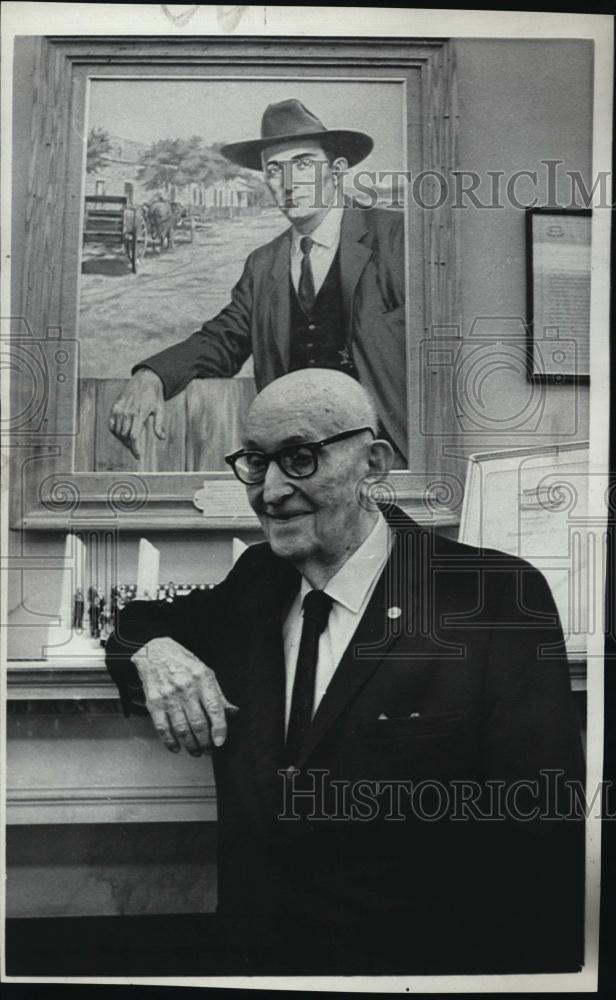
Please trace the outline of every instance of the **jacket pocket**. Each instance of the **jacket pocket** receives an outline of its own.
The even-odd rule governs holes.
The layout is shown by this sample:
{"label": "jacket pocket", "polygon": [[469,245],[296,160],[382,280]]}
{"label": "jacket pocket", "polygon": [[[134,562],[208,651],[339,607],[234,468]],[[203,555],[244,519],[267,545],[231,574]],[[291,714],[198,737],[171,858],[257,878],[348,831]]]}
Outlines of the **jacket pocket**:
{"label": "jacket pocket", "polygon": [[387,719],[372,720],[360,724],[357,731],[359,736],[369,739],[400,740],[435,737],[455,732],[464,726],[466,718],[465,713],[452,712],[429,715],[429,714],[410,717],[391,717]]}
{"label": "jacket pocket", "polygon": [[388,327],[394,331],[399,331],[400,329],[405,327],[406,319],[406,309],[404,304],[402,304],[390,310],[383,310],[382,317]]}

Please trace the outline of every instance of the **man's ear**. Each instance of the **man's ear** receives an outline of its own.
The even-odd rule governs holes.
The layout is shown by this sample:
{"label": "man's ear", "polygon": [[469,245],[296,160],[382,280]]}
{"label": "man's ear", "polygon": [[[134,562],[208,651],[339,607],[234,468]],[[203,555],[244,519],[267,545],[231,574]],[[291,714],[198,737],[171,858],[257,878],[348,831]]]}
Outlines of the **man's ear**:
{"label": "man's ear", "polygon": [[374,511],[378,510],[379,501],[383,499],[383,489],[386,493],[389,487],[382,487],[378,484],[383,483],[394,462],[394,454],[392,446],[384,439],[375,439],[369,444],[368,461],[368,472],[363,476],[359,486],[358,496],[360,505],[369,510]]}
{"label": "man's ear", "polygon": [[343,175],[347,171],[349,166],[347,158],[340,156],[342,157],[337,157],[332,161],[331,166],[332,173],[335,175]]}
{"label": "man's ear", "polygon": [[377,438],[370,443],[370,450],[368,458],[369,468],[369,475],[374,476],[375,479],[384,478],[390,471],[393,466],[395,457],[393,449],[390,443],[383,439]]}

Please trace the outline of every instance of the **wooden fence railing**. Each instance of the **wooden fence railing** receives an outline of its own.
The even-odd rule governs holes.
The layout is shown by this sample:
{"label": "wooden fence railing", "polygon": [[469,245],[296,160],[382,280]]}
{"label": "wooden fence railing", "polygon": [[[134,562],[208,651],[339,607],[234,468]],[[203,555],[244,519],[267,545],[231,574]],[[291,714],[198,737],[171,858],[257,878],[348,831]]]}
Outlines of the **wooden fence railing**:
{"label": "wooden fence railing", "polygon": [[75,471],[150,471],[154,472],[177,471],[185,472],[227,470],[223,457],[238,446],[241,421],[256,393],[253,378],[242,377],[233,379],[195,379],[182,393],[165,403],[165,419],[166,437],[164,441],[157,440],[149,421],[144,434],[139,462],[109,431],[109,417],[111,408],[126,379],[81,379],[79,385],[79,430],[76,440]]}

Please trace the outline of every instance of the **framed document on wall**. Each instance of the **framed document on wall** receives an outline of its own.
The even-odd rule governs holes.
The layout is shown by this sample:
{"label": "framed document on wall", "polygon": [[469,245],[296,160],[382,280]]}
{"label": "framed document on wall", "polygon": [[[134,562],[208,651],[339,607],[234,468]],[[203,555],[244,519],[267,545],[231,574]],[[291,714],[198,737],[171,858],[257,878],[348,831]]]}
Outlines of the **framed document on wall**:
{"label": "framed document on wall", "polygon": [[527,232],[527,278],[528,372],[530,380],[553,382],[589,381],[591,242],[591,209],[575,210],[529,209],[526,216]]}

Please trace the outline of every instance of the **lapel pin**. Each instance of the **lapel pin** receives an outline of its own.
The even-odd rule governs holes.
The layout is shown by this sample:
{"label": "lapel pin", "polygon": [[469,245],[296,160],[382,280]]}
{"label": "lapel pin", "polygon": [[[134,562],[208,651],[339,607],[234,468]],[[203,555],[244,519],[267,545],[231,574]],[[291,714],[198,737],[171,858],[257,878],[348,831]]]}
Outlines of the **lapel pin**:
{"label": "lapel pin", "polygon": [[387,609],[387,615],[389,619],[393,620],[397,619],[401,616],[402,612],[400,607],[394,606]]}

